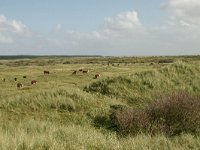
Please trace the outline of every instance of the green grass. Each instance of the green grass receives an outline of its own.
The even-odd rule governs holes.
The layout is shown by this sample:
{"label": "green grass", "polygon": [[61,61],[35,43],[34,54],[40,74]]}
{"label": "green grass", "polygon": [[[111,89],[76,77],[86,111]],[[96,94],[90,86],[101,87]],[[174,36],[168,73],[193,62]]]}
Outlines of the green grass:
{"label": "green grass", "polygon": [[[114,133],[102,133],[91,127],[82,127],[77,125],[73,125],[65,126],[51,124],[47,122],[38,122],[31,120],[25,123],[21,123],[16,126],[17,130],[13,129],[14,133],[5,132],[1,130],[0,137],[4,137],[0,141],[1,149],[62,149],[107,149],[117,149],[121,150],[126,149],[183,149],[198,149],[200,145],[199,139],[191,135],[182,135],[178,137],[172,138],[167,138],[161,135],[155,137],[151,137],[146,135],[139,135],[136,137],[131,137],[123,138],[119,139]],[[9,143],[12,142],[12,144]]]}
{"label": "green grass", "polygon": [[0,141],[1,149],[20,149],[56,149],[94,149],[117,149],[121,150],[128,149],[138,149],[136,150],[145,149],[198,149],[200,145],[200,139],[191,135],[184,134],[178,137],[168,138],[162,135],[160,135],[153,137],[146,135],[140,135],[133,137],[120,138],[114,133],[104,133],[90,126],[84,126],[69,124],[71,125],[62,125],[57,123],[53,123],[46,121],[38,121],[31,119],[24,119],[23,122],[16,123],[14,127],[12,123],[4,124],[0,124]]}
{"label": "green grass", "polygon": [[200,91],[200,70],[197,65],[193,64],[189,64],[180,62],[157,69],[151,69],[151,70],[134,73],[128,76],[126,75],[119,75],[116,77],[109,77],[99,81],[92,83],[84,88],[85,91],[92,93],[100,93],[111,97],[115,97],[121,100],[131,106],[142,106],[146,104],[153,99],[155,99],[157,95],[170,92],[176,90],[184,90],[198,94],[197,90]]}
{"label": "green grass", "polygon": [[[199,149],[200,145],[199,135],[184,134],[176,137],[166,137],[162,135],[151,136],[147,134],[139,134],[135,136],[131,136],[121,137],[110,125],[108,120],[113,108],[123,107],[128,108],[135,107],[139,108],[145,106],[159,95],[165,94],[178,89],[185,90],[195,95],[199,95],[200,89],[200,67],[199,69],[200,60],[198,56],[188,57],[180,57],[111,57],[57,58],[40,58],[12,60],[0,60],[0,78],[6,78],[6,82],[0,81],[0,149],[139,149]],[[87,75],[80,72],[76,75],[72,75],[73,70],[78,70],[81,68],[91,70]],[[16,84],[21,81],[24,85],[22,89],[17,89]],[[94,79],[95,73],[101,73],[100,79]],[[51,74],[47,75],[42,74],[44,70],[49,70]],[[35,85],[31,85],[31,80],[36,80],[39,82]],[[157,63],[162,61],[169,60],[174,63]],[[18,78],[17,82],[14,81],[14,77]],[[22,78],[25,74],[27,78]]]}

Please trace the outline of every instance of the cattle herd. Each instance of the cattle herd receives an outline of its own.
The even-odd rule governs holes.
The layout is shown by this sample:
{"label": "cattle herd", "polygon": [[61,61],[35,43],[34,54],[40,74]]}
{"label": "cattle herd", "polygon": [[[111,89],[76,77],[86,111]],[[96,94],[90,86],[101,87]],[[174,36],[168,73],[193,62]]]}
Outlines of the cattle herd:
{"label": "cattle herd", "polygon": [[[89,72],[88,68],[87,70],[81,69],[77,70],[79,71],[75,70],[71,73],[74,75],[77,75],[79,73],[77,72],[82,72],[84,74],[90,73]],[[98,73],[99,74],[95,74],[94,79],[96,79],[100,77],[100,74]]]}
{"label": "cattle herd", "polygon": [[72,74],[78,74],[78,72],[82,72],[84,74],[90,73],[89,72],[88,68],[87,70],[81,69],[78,70],[74,70]]}
{"label": "cattle herd", "polygon": [[[77,72],[82,72],[84,74],[88,74],[89,72],[88,68],[87,70],[81,69],[78,70],[74,70],[72,73],[73,75],[77,75],[79,73]],[[16,85],[18,89],[22,88],[23,87],[23,83],[22,82],[18,82]],[[32,84],[30,85],[34,85],[38,83],[37,82],[36,80],[32,80],[30,83]],[[44,75],[49,75],[50,73],[50,71],[45,70],[44,73]],[[99,72],[98,74],[95,74],[94,79],[96,79],[100,77],[100,76]],[[6,78],[2,78],[2,82],[6,82]],[[15,77],[14,80],[16,83],[18,80],[18,78]],[[28,76],[23,76],[24,79],[28,78],[26,77]]]}
{"label": "cattle herd", "polygon": [[[18,89],[23,87],[23,86],[22,82],[17,82],[16,86],[17,86]],[[37,81],[36,80],[32,80],[31,83],[33,85],[37,83]],[[14,80],[15,82],[18,81],[18,78],[15,77]],[[6,78],[2,78],[2,81],[5,82],[6,82]],[[23,76],[23,78],[27,78],[27,76]]]}

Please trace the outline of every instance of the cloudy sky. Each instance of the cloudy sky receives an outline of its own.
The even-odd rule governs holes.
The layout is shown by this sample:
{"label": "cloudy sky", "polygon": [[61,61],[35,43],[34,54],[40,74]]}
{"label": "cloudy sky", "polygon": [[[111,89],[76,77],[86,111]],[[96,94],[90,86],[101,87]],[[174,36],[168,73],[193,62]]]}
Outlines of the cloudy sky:
{"label": "cloudy sky", "polygon": [[0,55],[100,55],[135,56],[164,55],[189,55],[200,54],[200,0],[72,0],[21,0],[17,1],[11,0],[0,0]]}

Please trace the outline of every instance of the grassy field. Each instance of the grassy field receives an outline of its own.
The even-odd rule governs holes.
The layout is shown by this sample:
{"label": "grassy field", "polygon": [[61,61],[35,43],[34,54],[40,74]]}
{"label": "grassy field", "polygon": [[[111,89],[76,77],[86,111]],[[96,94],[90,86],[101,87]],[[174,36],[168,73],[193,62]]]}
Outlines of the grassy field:
{"label": "grassy field", "polygon": [[[118,108],[129,109],[134,108],[143,109],[160,96],[169,94],[174,91],[181,90],[189,93],[198,97],[200,96],[200,56],[181,56],[179,57],[50,57],[19,59],[5,59],[0,60],[0,77],[5,78],[5,82],[0,80],[0,149],[6,150],[11,149],[23,150],[30,149],[61,149],[117,149],[121,150],[130,149],[142,150],[151,149],[200,149],[200,136],[199,132],[192,133],[184,132],[178,135],[172,136],[168,136],[161,132],[157,134],[153,135],[149,133],[138,132],[135,134],[122,135],[116,128],[110,116]],[[16,85],[19,82],[23,83],[23,87],[18,89]],[[89,73],[84,74],[78,69],[89,70]],[[94,79],[94,75],[98,73],[101,75],[99,79]],[[38,80],[36,85],[31,84],[31,80]],[[50,71],[50,74],[43,74],[44,69]],[[71,74],[77,69],[78,74]],[[200,131],[200,126],[197,126],[197,131]],[[17,81],[13,81],[16,76]]]}

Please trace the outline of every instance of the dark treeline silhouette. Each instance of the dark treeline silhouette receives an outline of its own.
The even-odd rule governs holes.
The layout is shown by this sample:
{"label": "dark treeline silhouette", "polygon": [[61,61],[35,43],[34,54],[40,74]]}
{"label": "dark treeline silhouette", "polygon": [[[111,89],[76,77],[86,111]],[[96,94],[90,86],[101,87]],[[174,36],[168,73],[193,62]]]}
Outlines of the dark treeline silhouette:
{"label": "dark treeline silhouette", "polygon": [[5,55],[1,56],[0,54],[0,60],[9,60],[14,59],[12,60],[17,59],[24,59],[39,58],[55,58],[70,57],[103,57],[100,55]]}

